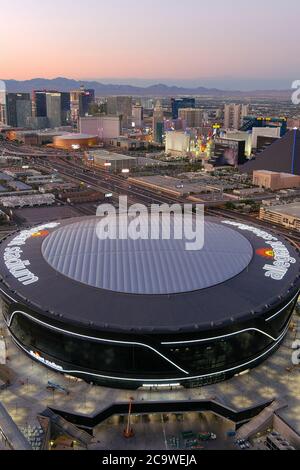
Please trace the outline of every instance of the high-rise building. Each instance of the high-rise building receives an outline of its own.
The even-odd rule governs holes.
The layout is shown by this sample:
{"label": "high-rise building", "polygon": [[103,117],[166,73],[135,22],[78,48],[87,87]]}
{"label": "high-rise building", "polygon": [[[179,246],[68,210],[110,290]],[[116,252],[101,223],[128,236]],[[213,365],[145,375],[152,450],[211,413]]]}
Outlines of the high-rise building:
{"label": "high-rise building", "polygon": [[180,119],[175,120],[169,119],[165,119],[164,122],[164,129],[167,133],[167,131],[182,130],[184,129],[184,125],[185,123]]}
{"label": "high-rise building", "polygon": [[154,106],[154,100],[152,98],[144,97],[146,98],[141,98],[141,104],[145,110],[153,110]]}
{"label": "high-rise building", "polygon": [[6,96],[7,120],[7,124],[13,127],[26,127],[27,118],[32,116],[32,108],[31,101],[29,93],[7,93]]}
{"label": "high-rise building", "polygon": [[249,115],[250,107],[249,105],[232,103],[230,104],[226,104],[224,108],[224,128],[227,129],[233,129],[237,130],[241,128],[243,125],[243,121],[245,116]]}
{"label": "high-rise building", "polygon": [[47,110],[46,97],[47,91],[45,90],[35,90],[33,93],[33,113],[35,117],[40,117],[44,118],[47,117]]}
{"label": "high-rise building", "polygon": [[100,115],[98,116],[90,116],[79,118],[79,129],[82,134],[86,134],[96,136],[101,140],[112,139],[121,136],[121,117],[116,115],[114,116]]}
{"label": "high-rise building", "polygon": [[122,128],[128,128],[129,119],[131,119],[132,115],[132,97],[126,96],[113,96],[107,98],[107,115],[122,115]]}
{"label": "high-rise building", "polygon": [[175,156],[186,156],[190,153],[191,138],[190,134],[186,132],[180,131],[170,131],[166,133],[166,144],[165,149],[166,153]]}
{"label": "high-rise building", "polygon": [[79,96],[79,117],[83,117],[89,114],[89,112],[91,104],[95,102],[95,90],[91,89],[83,89]]}
{"label": "high-rise building", "polygon": [[245,154],[248,158],[251,156],[252,152],[252,137],[251,133],[243,131],[235,130],[227,130],[226,132],[222,133],[222,137],[229,139],[237,140],[241,140],[245,141]]}
{"label": "high-rise building", "polygon": [[70,100],[70,93],[66,92],[62,92],[60,93],[61,97],[61,117],[62,125],[66,125],[70,124],[71,120]]}
{"label": "high-rise building", "polygon": [[186,127],[190,128],[201,127],[203,122],[203,112],[201,109],[197,108],[182,108],[180,109],[179,110],[179,119],[180,119],[184,122],[185,126]]}
{"label": "high-rise building", "polygon": [[91,104],[95,102],[95,90],[91,89],[86,89],[82,85],[79,90],[75,90],[71,91],[70,95],[71,117],[74,122],[77,122],[79,117],[83,117],[89,114]]}
{"label": "high-rise building", "polygon": [[132,115],[133,127],[141,128],[143,125],[143,108],[141,105],[137,104],[132,106]]}
{"label": "high-rise building", "polygon": [[225,138],[215,138],[214,145],[214,155],[212,159],[212,163],[216,166],[232,166],[236,167],[240,164],[244,163],[245,159],[245,150],[246,144],[245,140],[241,139]]}
{"label": "high-rise building", "polygon": [[49,126],[48,118],[46,117],[41,117],[31,116],[33,117],[28,117],[26,121],[26,127],[33,130],[40,130],[48,128]]}
{"label": "high-rise building", "polygon": [[195,98],[186,97],[184,98],[176,99],[172,98],[171,102],[172,110],[172,118],[174,119],[178,119],[179,115],[179,110],[185,108],[195,108]]}
{"label": "high-rise building", "polygon": [[44,118],[42,119],[38,119],[46,124],[45,118],[48,118],[47,126],[52,127],[58,127],[62,125],[66,125],[70,123],[71,119],[70,104],[70,93],[66,92],[51,91],[43,90],[37,90],[33,92],[33,114],[35,118]]}
{"label": "high-rise building", "polygon": [[153,140],[154,142],[162,144],[163,140],[164,124],[164,114],[162,105],[160,101],[158,100],[154,108],[153,117]]}
{"label": "high-rise building", "polygon": [[46,95],[46,100],[47,116],[50,128],[60,127],[62,124],[62,117],[61,106],[62,108],[61,99],[61,93],[57,92],[47,92]]}
{"label": "high-rise building", "polygon": [[7,118],[6,99],[6,87],[5,82],[0,80],[0,125],[6,125],[7,123]]}

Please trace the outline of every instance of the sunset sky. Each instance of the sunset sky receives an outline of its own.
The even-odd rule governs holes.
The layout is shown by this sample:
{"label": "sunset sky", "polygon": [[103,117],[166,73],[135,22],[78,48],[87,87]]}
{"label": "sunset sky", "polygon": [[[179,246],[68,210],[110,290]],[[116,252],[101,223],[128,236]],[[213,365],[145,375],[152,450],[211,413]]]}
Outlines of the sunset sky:
{"label": "sunset sky", "polygon": [[215,0],[211,2],[198,0],[82,0],[1,0],[0,55],[0,77],[4,79],[23,79],[62,76],[79,79],[115,79],[123,82],[134,79],[161,80],[177,82],[188,79],[193,81],[212,78],[219,80],[235,78],[235,80],[258,79],[263,81],[285,79],[300,79],[300,56],[299,52],[300,36],[300,0],[252,0],[246,3],[239,0]]}

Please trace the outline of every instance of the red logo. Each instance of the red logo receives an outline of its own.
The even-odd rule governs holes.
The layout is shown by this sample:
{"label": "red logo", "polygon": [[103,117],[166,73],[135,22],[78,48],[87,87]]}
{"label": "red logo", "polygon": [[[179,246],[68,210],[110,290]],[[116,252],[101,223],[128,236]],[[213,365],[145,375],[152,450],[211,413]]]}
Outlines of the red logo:
{"label": "red logo", "polygon": [[275,253],[274,255],[274,251],[270,248],[262,248],[264,249],[260,249],[256,250],[256,254],[262,257],[269,259],[274,259]]}
{"label": "red logo", "polygon": [[45,230],[41,230],[43,231],[39,231],[32,234],[32,238],[36,238],[45,237],[49,235],[49,231]]}

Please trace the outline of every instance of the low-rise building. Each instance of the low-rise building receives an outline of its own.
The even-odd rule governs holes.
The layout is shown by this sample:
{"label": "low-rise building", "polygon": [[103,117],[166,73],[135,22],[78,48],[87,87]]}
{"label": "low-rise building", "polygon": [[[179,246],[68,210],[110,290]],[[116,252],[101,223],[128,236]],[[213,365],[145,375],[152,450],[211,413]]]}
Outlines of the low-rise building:
{"label": "low-rise building", "polygon": [[287,173],[282,173],[266,170],[258,170],[253,172],[253,184],[262,188],[274,190],[289,189],[296,188],[300,187],[300,176]]}
{"label": "low-rise building", "polygon": [[55,183],[59,183],[63,182],[63,178],[60,176],[56,174],[51,174],[43,175],[39,174],[39,175],[28,176],[26,179],[26,183],[29,184],[42,184]]}
{"label": "low-rise building", "polygon": [[110,145],[117,148],[128,151],[141,150],[146,150],[150,147],[150,142],[144,140],[140,140],[126,137],[117,137],[119,138],[111,139],[109,142]]}
{"label": "low-rise building", "polygon": [[23,159],[20,157],[5,156],[1,156],[0,159],[0,168],[1,168],[9,166],[19,167],[22,165]]}
{"label": "low-rise building", "polygon": [[29,130],[15,130],[10,132],[8,136],[9,140],[15,140],[20,142],[26,145],[34,145],[36,146],[48,144],[52,144],[55,137],[63,135],[66,132],[62,131],[57,131],[52,129],[50,130],[35,131]]}
{"label": "low-rise building", "polygon": [[10,190],[17,191],[28,191],[32,189],[32,187],[28,185],[21,181],[15,180],[9,181],[7,185],[12,189]]}
{"label": "low-rise building", "polygon": [[252,196],[256,194],[259,194],[263,192],[260,188],[246,188],[244,189],[237,189],[233,190],[233,194],[236,195],[240,195],[238,196],[245,197]]}
{"label": "low-rise building", "polygon": [[99,138],[95,135],[84,134],[74,133],[69,133],[53,137],[53,147],[66,150],[77,150],[97,146],[99,142]]}
{"label": "low-rise building", "polygon": [[132,168],[137,166],[137,160],[135,157],[109,152],[100,148],[99,150],[93,150],[85,152],[85,161],[88,165],[105,169],[108,171],[116,171],[129,170]]}
{"label": "low-rise building", "polygon": [[260,219],[269,222],[273,224],[278,224],[283,226],[291,230],[296,230],[300,232],[300,202],[291,203],[291,204],[272,206],[267,207],[263,205],[260,210]]}
{"label": "low-rise building", "polygon": [[7,196],[0,198],[0,204],[4,207],[8,208],[23,207],[31,207],[47,205],[53,205],[55,202],[55,196],[52,194],[31,194],[33,195],[11,196]]}
{"label": "low-rise building", "polygon": [[159,193],[166,193],[176,197],[194,195],[200,194],[204,188],[198,183],[193,183],[186,179],[181,179],[169,176],[157,175],[152,176],[132,177],[129,178],[129,181],[135,184]]}
{"label": "low-rise building", "polygon": [[59,195],[59,199],[66,201],[69,203],[75,204],[79,204],[93,202],[102,201],[106,198],[103,192],[92,190],[86,190],[84,191],[76,191],[64,192],[60,194]]}

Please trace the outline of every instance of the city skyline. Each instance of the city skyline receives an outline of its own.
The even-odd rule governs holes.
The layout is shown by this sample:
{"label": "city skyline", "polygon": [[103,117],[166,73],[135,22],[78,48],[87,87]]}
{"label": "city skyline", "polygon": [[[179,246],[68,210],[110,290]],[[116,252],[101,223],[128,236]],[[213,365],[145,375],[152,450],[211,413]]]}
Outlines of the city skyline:
{"label": "city skyline", "polygon": [[78,1],[55,0],[50,4],[44,2],[42,7],[36,0],[13,0],[1,9],[6,18],[13,18],[13,22],[4,22],[0,34],[0,48],[2,59],[1,78],[22,80],[40,77],[68,76],[80,80],[88,77],[95,80],[125,83],[144,83],[163,82],[170,84],[190,83],[190,86],[209,86],[227,89],[254,89],[289,88],[292,79],[298,79],[299,61],[292,52],[299,40],[297,21],[300,5],[296,0],[288,0],[294,14],[281,9],[279,1],[266,0],[263,5],[257,0],[253,1],[249,10],[233,0],[225,2],[218,0],[214,3],[214,9],[193,0],[187,0],[184,5],[175,5],[168,1],[161,5],[157,0],[153,0],[150,6],[143,1],[130,0],[125,4],[119,0],[112,0],[109,5],[93,0],[86,0],[84,11],[77,9]]}

